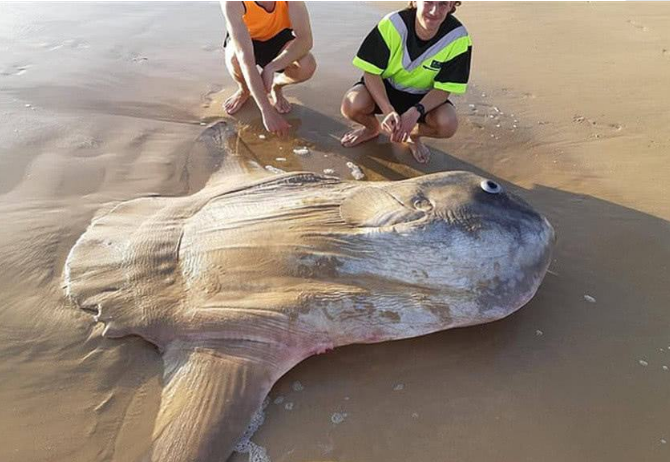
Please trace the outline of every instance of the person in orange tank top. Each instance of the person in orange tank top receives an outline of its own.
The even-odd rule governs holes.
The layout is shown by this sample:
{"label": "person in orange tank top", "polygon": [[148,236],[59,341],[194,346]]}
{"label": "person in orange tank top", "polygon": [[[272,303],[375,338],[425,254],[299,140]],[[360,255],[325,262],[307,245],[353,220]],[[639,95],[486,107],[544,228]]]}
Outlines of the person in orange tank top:
{"label": "person in orange tank top", "polygon": [[283,94],[283,87],[308,80],[314,74],[316,67],[315,59],[310,52],[313,42],[308,12],[304,2],[291,1],[261,2],[250,2],[222,1],[221,4],[225,19],[228,33],[224,42],[227,69],[238,85],[238,90],[224,102],[224,110],[231,115],[237,112],[251,96],[255,101],[261,112],[265,128],[270,132],[282,136],[287,134],[290,127],[282,115],[290,111],[291,106]]}

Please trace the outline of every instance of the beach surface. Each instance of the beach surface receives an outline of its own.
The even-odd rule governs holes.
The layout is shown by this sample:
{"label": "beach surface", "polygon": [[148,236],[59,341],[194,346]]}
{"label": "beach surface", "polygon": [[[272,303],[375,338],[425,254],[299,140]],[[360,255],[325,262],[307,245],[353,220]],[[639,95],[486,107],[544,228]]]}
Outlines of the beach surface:
{"label": "beach surface", "polygon": [[[504,321],[385,344],[350,346],[311,358],[290,371],[272,389],[264,423],[253,438],[274,462],[536,461],[559,462],[668,461],[670,454],[670,205],[665,189],[670,179],[670,87],[670,5],[666,3],[464,3],[456,13],[474,38],[473,66],[468,94],[453,98],[461,125],[454,139],[427,142],[433,153],[429,165],[418,165],[405,148],[391,145],[385,137],[349,150],[337,141],[350,126],[339,113],[340,98],[360,75],[350,63],[361,40],[393,4],[309,3],[318,69],[313,80],[285,92],[293,103],[291,136],[281,141],[264,134],[257,109],[250,102],[233,123],[262,164],[288,171],[330,169],[343,179],[354,179],[348,161],[362,168],[366,181],[402,178],[445,170],[468,170],[501,182],[548,216],[559,238],[549,272],[533,301]],[[158,351],[141,338],[105,339],[91,315],[70,305],[63,292],[63,267],[69,251],[97,213],[123,200],[152,195],[181,196],[200,190],[217,166],[195,140],[207,125],[224,117],[220,104],[236,89],[225,70],[221,45],[225,32],[219,3],[0,3],[0,378],[0,459],[4,462],[140,461],[148,449],[160,401],[163,367]],[[292,153],[303,146],[311,151],[306,157]],[[234,462],[248,461],[248,454],[235,454]]]}

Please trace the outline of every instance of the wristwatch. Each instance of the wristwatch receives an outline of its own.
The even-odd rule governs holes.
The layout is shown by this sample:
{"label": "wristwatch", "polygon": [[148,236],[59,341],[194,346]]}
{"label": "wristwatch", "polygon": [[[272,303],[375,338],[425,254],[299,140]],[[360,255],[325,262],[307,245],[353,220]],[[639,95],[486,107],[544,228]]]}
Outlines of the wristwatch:
{"label": "wristwatch", "polygon": [[422,103],[418,103],[413,106],[415,108],[416,108],[420,115],[420,117],[424,117],[425,115],[425,108]]}

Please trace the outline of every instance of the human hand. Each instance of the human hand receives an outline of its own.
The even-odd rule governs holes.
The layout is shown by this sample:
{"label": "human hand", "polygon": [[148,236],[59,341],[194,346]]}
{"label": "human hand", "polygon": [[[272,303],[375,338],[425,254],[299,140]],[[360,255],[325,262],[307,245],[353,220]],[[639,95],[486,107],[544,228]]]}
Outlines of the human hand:
{"label": "human hand", "polygon": [[271,92],[274,80],[274,75],[276,71],[271,63],[269,63],[262,69],[261,76],[266,92],[269,93]]}
{"label": "human hand", "polygon": [[420,116],[420,114],[416,108],[412,107],[400,116],[400,120],[391,136],[391,142],[406,142],[417,123]]}
{"label": "human hand", "polygon": [[381,127],[385,132],[391,136],[395,131],[397,126],[400,122],[400,117],[398,113],[393,111],[385,115],[381,123]]}
{"label": "human hand", "polygon": [[264,126],[268,132],[272,133],[281,137],[286,136],[291,126],[272,106],[262,112],[262,117]]}

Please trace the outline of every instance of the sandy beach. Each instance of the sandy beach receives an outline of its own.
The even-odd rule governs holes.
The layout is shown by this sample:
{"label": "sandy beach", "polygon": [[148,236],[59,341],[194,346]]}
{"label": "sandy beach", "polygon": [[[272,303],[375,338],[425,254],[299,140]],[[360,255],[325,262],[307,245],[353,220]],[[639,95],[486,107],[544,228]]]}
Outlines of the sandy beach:
{"label": "sandy beach", "polygon": [[[427,142],[433,153],[429,165],[416,164],[407,150],[382,138],[349,150],[338,141],[349,125],[338,111],[342,95],[360,75],[350,63],[363,37],[394,4],[309,2],[318,70],[313,80],[285,92],[295,106],[288,119],[294,128],[287,139],[264,138],[258,110],[250,102],[233,122],[260,163],[288,171],[332,169],[340,178],[353,179],[348,161],[360,166],[369,181],[406,178],[446,170],[467,170],[494,179],[520,195],[550,219],[559,237],[548,274],[534,299],[517,313],[499,322],[390,343],[350,346],[308,359],[285,375],[272,389],[264,423],[253,438],[275,462],[535,461],[560,462],[668,461],[670,453],[670,202],[663,190],[670,177],[667,157],[670,152],[670,5],[666,3],[465,2],[456,12],[475,42],[471,79],[467,95],[454,98],[461,126],[453,140]],[[63,268],[67,254],[98,212],[120,201],[150,195],[183,196],[201,189],[217,165],[195,140],[207,125],[224,117],[220,104],[236,89],[225,70],[221,45],[225,32],[219,3],[0,3],[0,408],[1,462],[44,462],[140,461],[148,449],[161,398],[163,365],[156,348],[140,338],[106,339],[90,314],[73,307],[63,293]],[[295,156],[294,147],[309,147],[310,156]],[[248,454],[234,454],[233,462],[248,461]]]}

